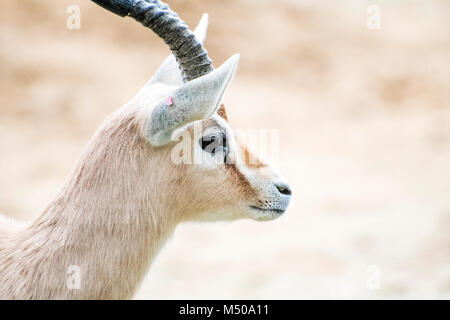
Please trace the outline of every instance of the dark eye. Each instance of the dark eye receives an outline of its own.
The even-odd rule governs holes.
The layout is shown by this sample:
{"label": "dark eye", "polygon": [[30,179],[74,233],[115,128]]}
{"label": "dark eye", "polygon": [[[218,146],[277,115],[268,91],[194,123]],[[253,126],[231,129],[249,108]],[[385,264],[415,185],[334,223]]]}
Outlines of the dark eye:
{"label": "dark eye", "polygon": [[222,150],[226,156],[228,152],[228,146],[226,137],[225,133],[221,133],[223,134],[213,134],[202,137],[199,141],[201,147],[204,151],[213,154],[211,155],[215,155],[216,151],[218,151]]}

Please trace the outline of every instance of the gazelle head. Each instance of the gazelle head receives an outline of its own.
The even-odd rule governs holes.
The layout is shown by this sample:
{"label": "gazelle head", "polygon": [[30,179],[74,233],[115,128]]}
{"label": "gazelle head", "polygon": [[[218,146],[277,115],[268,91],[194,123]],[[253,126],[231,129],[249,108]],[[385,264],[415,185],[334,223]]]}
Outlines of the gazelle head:
{"label": "gazelle head", "polygon": [[277,172],[266,163],[256,158],[244,145],[240,143],[228,121],[222,98],[236,71],[239,59],[239,55],[234,55],[218,68],[214,70],[202,43],[206,36],[207,18],[205,14],[193,34],[167,5],[159,1],[120,1],[121,6],[117,8],[115,0],[94,0],[103,6],[122,16],[129,15],[153,30],[168,44],[173,54],[166,59],[151,79],[124,109],[133,114],[138,127],[139,140],[145,141],[148,159],[143,160],[151,163],[151,169],[157,171],[159,179],[147,182],[156,184],[155,189],[162,193],[173,195],[174,206],[183,207],[183,220],[231,220],[243,218],[251,218],[257,220],[268,220],[276,218],[283,214],[287,208],[291,197],[290,187],[282,179]]}

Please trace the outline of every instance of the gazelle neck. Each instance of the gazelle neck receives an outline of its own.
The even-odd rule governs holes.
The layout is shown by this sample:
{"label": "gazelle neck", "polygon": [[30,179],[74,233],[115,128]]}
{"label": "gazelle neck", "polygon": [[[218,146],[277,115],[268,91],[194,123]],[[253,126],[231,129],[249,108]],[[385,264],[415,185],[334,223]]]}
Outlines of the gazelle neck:
{"label": "gazelle neck", "polygon": [[[0,277],[7,280],[0,292],[0,298],[6,292],[14,292],[14,298],[57,298],[106,299],[131,298],[158,250],[176,226],[175,206],[169,204],[168,199],[153,190],[152,182],[158,183],[155,177],[162,174],[155,169],[147,168],[152,163],[143,160],[146,145],[140,142],[131,118],[108,123],[94,137],[83,156],[72,177],[57,197],[31,225],[12,239],[4,252],[6,262],[2,260],[2,253],[0,249],[0,263],[7,266],[6,275],[0,271]],[[24,281],[23,288],[14,288],[20,276]],[[9,283],[7,279],[16,279]],[[8,260],[9,255],[15,258]]]}

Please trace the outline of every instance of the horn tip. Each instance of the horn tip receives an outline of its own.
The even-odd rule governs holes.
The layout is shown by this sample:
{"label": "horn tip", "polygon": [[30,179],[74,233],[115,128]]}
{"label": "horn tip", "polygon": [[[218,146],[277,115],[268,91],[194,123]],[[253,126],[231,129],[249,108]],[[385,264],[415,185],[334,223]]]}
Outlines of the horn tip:
{"label": "horn tip", "polygon": [[207,13],[204,13],[201,18],[199,23],[194,32],[194,33],[199,41],[201,42],[199,43],[203,43],[206,37],[207,33],[208,23],[209,17]]}
{"label": "horn tip", "polygon": [[233,61],[238,62],[240,59],[240,53],[237,53],[231,56],[233,57],[229,58]]}

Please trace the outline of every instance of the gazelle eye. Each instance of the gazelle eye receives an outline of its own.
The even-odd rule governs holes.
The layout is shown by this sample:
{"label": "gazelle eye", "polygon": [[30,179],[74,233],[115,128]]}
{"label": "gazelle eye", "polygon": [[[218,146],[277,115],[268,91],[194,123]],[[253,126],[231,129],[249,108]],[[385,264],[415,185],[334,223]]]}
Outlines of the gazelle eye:
{"label": "gazelle eye", "polygon": [[201,138],[199,141],[201,148],[206,152],[211,153],[209,154],[215,155],[216,151],[222,150],[226,156],[228,152],[228,146],[226,137],[225,133],[220,133],[222,134],[215,134],[207,135]]}

